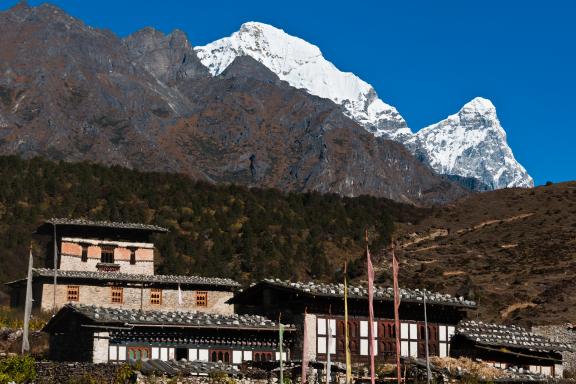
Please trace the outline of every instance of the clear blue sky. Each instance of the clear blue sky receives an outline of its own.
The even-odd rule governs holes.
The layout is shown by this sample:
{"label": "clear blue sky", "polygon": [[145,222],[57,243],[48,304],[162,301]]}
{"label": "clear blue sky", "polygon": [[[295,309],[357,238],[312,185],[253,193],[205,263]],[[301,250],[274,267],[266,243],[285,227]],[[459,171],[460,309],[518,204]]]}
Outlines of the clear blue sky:
{"label": "clear blue sky", "polygon": [[[556,182],[576,179],[576,0],[538,1],[469,0],[351,1],[344,2],[307,0],[275,1],[208,1],[53,0],[52,2],[92,26],[110,29],[122,36],[146,26],[152,26],[166,32],[176,28],[184,30],[193,45],[201,45],[235,32],[244,21],[256,21],[269,23],[319,46],[326,58],[342,70],[353,72],[373,85],[384,101],[397,107],[414,131],[456,112],[464,103],[476,96],[492,99],[515,155],[540,185],[548,180]],[[18,2],[14,0],[0,0],[0,9],[4,9]],[[41,1],[31,0],[30,5],[36,5]]]}

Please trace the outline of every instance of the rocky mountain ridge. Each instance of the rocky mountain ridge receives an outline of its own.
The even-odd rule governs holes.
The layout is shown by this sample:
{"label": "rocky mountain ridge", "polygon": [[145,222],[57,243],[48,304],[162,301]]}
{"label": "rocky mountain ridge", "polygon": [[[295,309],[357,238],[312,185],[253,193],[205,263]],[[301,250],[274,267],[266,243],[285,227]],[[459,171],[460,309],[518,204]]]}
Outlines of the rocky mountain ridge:
{"label": "rocky mountain ridge", "polygon": [[[489,100],[477,98],[466,104],[458,114],[462,119],[451,118],[420,130],[415,135],[396,109],[379,99],[373,87],[353,74],[341,71],[323,57],[318,47],[270,25],[254,22],[249,22],[242,25],[239,30],[231,35],[195,49],[202,63],[207,66],[213,76],[221,73],[236,57],[248,55],[260,62],[294,87],[306,89],[311,94],[330,99],[345,108],[346,114],[376,136],[381,136],[403,143],[420,159],[439,173],[461,178],[476,178],[485,189],[495,189],[518,186],[525,187],[533,186],[533,181],[522,165],[517,162],[506,140],[506,136],[495,114],[495,109]],[[488,108],[493,114],[486,114],[483,104],[491,104]]]}
{"label": "rocky mountain ridge", "polygon": [[387,138],[395,138],[401,135],[410,135],[411,131],[407,127],[406,123],[395,108],[379,99],[373,87],[350,72],[342,72],[324,58],[319,48],[297,37],[289,35],[282,30],[263,23],[247,22],[242,25],[239,30],[231,35],[195,49],[201,62],[207,67],[213,76],[220,75],[237,56],[250,56],[263,64],[282,79],[294,87],[304,89],[311,94],[328,99],[344,106],[348,115],[366,127],[377,136],[383,136]]}
{"label": "rocky mountain ridge", "polygon": [[372,135],[346,116],[341,106],[293,87],[280,79],[265,66],[253,59],[238,57],[218,76],[211,76],[202,65],[184,34],[176,31],[168,35],[148,28],[122,39],[109,32],[91,28],[58,8],[47,4],[36,7],[21,4],[0,14],[0,33],[3,37],[0,55],[0,154],[14,154],[24,157],[40,156],[55,160],[76,161],[83,160],[144,170],[184,173],[196,179],[217,183],[230,183],[300,192],[314,190],[352,196],[367,194],[418,204],[445,202],[466,195],[466,191],[419,162],[401,144]]}
{"label": "rocky mountain ridge", "polygon": [[506,133],[500,124],[495,108],[491,101],[483,98],[477,97],[462,107],[460,111],[440,122],[422,129],[404,142],[407,147],[418,156],[422,156],[425,163],[429,164],[434,170],[441,174],[453,175],[476,178],[486,184],[489,189],[497,189],[515,187],[530,187],[534,185],[533,180],[528,174],[523,166],[516,161],[511,149],[506,143]]}

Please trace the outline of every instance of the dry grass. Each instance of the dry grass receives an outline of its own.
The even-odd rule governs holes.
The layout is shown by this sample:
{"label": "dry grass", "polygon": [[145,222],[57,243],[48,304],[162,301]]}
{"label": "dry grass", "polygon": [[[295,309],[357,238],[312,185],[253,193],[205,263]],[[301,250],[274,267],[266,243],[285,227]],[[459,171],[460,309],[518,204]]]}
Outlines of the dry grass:
{"label": "dry grass", "polygon": [[443,272],[443,276],[445,277],[454,276],[465,275],[468,273],[465,271],[457,270],[459,271],[447,271]]}
{"label": "dry grass", "polygon": [[523,302],[521,303],[515,303],[511,305],[510,305],[500,312],[501,316],[503,320],[507,318],[512,313],[517,310],[535,307],[537,305],[531,302]]}
{"label": "dry grass", "polygon": [[432,364],[440,368],[447,369],[452,375],[456,375],[460,369],[461,370],[473,376],[488,379],[495,379],[507,376],[506,375],[505,371],[491,366],[485,363],[476,362],[468,358],[463,358],[439,357],[435,356],[430,358]]}
{"label": "dry grass", "polygon": [[[476,300],[479,304],[478,317],[484,321],[513,323],[527,327],[534,325],[554,324],[573,321],[576,316],[576,297],[573,293],[574,281],[570,272],[576,270],[576,181],[529,189],[513,188],[477,194],[450,205],[434,208],[421,222],[400,225],[395,237],[400,243],[411,244],[416,238],[422,241],[407,247],[398,247],[396,254],[401,262],[400,275],[401,285],[409,287],[425,287],[433,290],[460,295]],[[439,227],[449,230],[446,236],[431,238],[429,234],[435,232]],[[438,260],[433,264],[427,264],[427,260]],[[465,270],[466,274],[452,273]],[[391,284],[390,279],[382,283]],[[517,303],[538,303],[521,305]]]}
{"label": "dry grass", "polygon": [[[0,328],[20,329],[23,328],[23,311],[20,309],[15,309],[8,307],[0,307]],[[29,326],[31,331],[41,330],[47,322],[50,319],[51,315],[47,313],[33,313],[31,317]]]}

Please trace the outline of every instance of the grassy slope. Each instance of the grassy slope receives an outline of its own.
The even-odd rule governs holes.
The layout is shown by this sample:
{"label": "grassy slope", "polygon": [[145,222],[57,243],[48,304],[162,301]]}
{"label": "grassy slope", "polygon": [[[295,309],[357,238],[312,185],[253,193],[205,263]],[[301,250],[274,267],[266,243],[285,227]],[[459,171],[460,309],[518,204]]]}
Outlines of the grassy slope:
{"label": "grassy slope", "polygon": [[[403,269],[402,278],[406,285],[425,285],[439,290],[474,296],[481,306],[478,315],[486,320],[512,322],[528,325],[535,323],[559,323],[576,320],[576,189],[576,181],[528,189],[507,189],[475,195],[451,205],[433,210],[429,216],[417,225],[402,225],[397,235],[402,245],[398,252],[402,259]],[[432,231],[442,235],[432,239],[425,239]]]}

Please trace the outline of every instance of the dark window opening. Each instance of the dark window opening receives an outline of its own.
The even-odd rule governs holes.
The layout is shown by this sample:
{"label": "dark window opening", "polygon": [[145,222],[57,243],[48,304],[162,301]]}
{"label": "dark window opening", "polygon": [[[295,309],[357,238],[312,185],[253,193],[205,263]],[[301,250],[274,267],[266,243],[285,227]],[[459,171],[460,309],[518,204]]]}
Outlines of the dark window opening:
{"label": "dark window opening", "polygon": [[176,348],[175,353],[176,360],[179,361],[183,359],[188,359],[188,349],[184,348]]}
{"label": "dark window opening", "polygon": [[88,260],[88,245],[84,244],[82,244],[81,247],[81,261],[83,262],[87,262]]}
{"label": "dark window opening", "polygon": [[104,263],[114,263],[114,248],[110,246],[102,246],[101,249],[101,262]]}
{"label": "dark window opening", "polygon": [[130,248],[130,263],[131,265],[135,265],[136,263],[136,249],[132,248]]}

